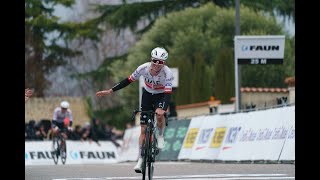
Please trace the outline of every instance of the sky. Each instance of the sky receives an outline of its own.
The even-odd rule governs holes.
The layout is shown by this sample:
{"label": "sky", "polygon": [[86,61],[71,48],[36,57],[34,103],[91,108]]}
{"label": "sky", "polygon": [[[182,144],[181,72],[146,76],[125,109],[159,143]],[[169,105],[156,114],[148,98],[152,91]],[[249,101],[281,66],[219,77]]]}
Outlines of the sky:
{"label": "sky", "polygon": [[[288,33],[292,36],[296,35],[295,34],[295,22],[294,24],[293,20],[289,20],[287,17],[284,22],[284,26],[286,31],[288,31]],[[278,23],[281,23],[283,20],[283,18],[278,17],[276,18]]]}

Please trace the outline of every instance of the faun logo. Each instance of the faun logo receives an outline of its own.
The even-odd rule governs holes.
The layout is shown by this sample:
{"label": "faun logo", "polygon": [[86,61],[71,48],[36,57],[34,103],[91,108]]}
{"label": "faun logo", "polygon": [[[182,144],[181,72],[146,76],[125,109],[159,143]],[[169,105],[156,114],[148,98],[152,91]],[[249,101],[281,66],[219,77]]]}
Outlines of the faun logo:
{"label": "faun logo", "polygon": [[113,151],[111,152],[94,151],[80,151],[79,154],[81,159],[116,159],[115,151],[114,153]]}
{"label": "faun logo", "polygon": [[241,51],[247,51],[248,50],[248,46],[243,45],[241,49],[243,50]]}
{"label": "faun logo", "polygon": [[276,45],[252,45],[246,46],[248,45],[243,45],[241,48],[242,51],[279,51],[280,46]]}
{"label": "faun logo", "polygon": [[80,154],[76,151],[70,151],[70,153],[69,153],[71,158],[74,159],[78,159],[79,155]]}
{"label": "faun logo", "polygon": [[28,151],[30,152],[25,152],[25,160],[29,160],[42,159],[52,159],[52,156],[53,152],[47,151]]}

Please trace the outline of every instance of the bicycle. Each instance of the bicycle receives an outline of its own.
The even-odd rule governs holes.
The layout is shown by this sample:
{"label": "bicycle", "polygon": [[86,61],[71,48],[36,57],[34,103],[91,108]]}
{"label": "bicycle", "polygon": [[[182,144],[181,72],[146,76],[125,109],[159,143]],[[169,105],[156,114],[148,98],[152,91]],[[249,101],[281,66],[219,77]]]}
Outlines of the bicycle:
{"label": "bicycle", "polygon": [[61,159],[62,164],[65,164],[67,156],[66,147],[66,141],[62,135],[60,131],[61,130],[57,130],[57,132],[55,136],[53,138],[53,159],[55,164],[59,164],[58,163],[59,156]]}
{"label": "bicycle", "polygon": [[[142,112],[147,114],[147,122],[145,132],[145,138],[144,142],[142,146],[141,155],[142,158],[143,156],[142,171],[142,179],[145,180],[146,174],[146,170],[148,167],[148,174],[149,180],[153,180],[154,166],[155,160],[157,155],[158,155],[160,150],[157,146],[157,140],[156,133],[157,129],[156,122],[154,119],[156,112],[151,111],[147,111],[135,110],[133,113],[132,119],[134,119],[136,115],[136,113],[140,112],[141,113]],[[167,119],[167,115],[165,112],[165,119],[166,127],[168,124]]]}

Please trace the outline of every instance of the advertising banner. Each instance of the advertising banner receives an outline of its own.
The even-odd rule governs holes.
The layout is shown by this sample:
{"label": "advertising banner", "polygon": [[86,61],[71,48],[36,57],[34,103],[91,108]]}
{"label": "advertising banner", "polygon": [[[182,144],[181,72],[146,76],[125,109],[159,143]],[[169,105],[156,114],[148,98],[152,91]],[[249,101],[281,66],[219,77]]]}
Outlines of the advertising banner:
{"label": "advertising banner", "polygon": [[188,128],[188,131],[184,139],[183,144],[178,156],[178,159],[189,159],[191,155],[192,151],[192,148],[196,140],[196,138],[197,136],[202,123],[206,116],[198,116],[192,118]]}
{"label": "advertising banner", "polygon": [[198,160],[206,158],[207,154],[207,151],[212,141],[213,136],[217,130],[216,125],[218,118],[219,115],[214,115],[212,116],[207,116],[201,121],[203,121],[200,128],[195,142],[193,147],[192,148],[192,152],[190,158],[192,160]]}
{"label": "advertising banner", "polygon": [[231,141],[227,138],[224,143],[224,149],[228,145],[233,145],[229,148],[220,152],[218,159],[223,160],[238,160],[236,161],[245,160],[278,160],[287,135],[291,127],[287,122],[288,118],[292,118],[288,115],[288,111],[282,108],[275,108],[266,110],[251,112],[244,113],[234,114],[232,118],[237,119],[231,125],[235,130],[240,129],[235,139]]}
{"label": "advertising banner", "polygon": [[138,160],[139,146],[139,136],[141,131],[141,127],[139,126],[134,127],[129,129],[126,129],[125,132],[121,149],[119,151],[119,162],[130,161],[136,161]]}
{"label": "advertising banner", "polygon": [[99,141],[100,146],[96,142],[92,141],[93,142],[86,141],[80,142],[82,141],[67,141],[67,159],[66,164],[98,164],[113,163],[117,163],[118,161],[118,154],[116,146],[110,141]]}
{"label": "advertising banner", "polygon": [[[72,141],[66,140],[67,148],[67,155],[66,164],[82,164],[117,163],[118,161],[118,156],[117,149],[113,143],[109,141],[100,141],[98,146],[97,142],[82,141],[84,142],[78,141]],[[52,157],[52,141],[25,141],[25,165],[55,165]],[[57,164],[62,164],[60,158]]]}
{"label": "advertising banner", "polygon": [[[254,111],[220,115],[200,116],[194,117],[190,120],[170,121],[164,132],[165,140],[165,145],[157,157],[157,161],[178,160],[210,160],[233,161],[253,161],[257,160],[288,161],[295,160],[295,105],[285,107]],[[117,148],[111,141],[99,141],[99,143],[87,141],[75,141],[67,140],[67,157],[66,164],[96,164],[115,163],[129,161],[138,161],[139,144],[138,142],[141,129],[139,125],[125,131],[124,137],[121,141],[121,148]],[[25,165],[54,165],[52,147],[52,141],[25,141]],[[62,164],[60,158],[58,164]]]}
{"label": "advertising banner", "polygon": [[207,150],[206,150],[201,158],[201,159],[208,160],[215,160],[218,156],[221,150],[223,143],[224,140],[226,136],[227,131],[227,127],[226,116],[228,115],[213,115],[215,116],[210,116],[210,121],[212,125],[207,125],[210,126],[214,126],[214,130],[215,129],[210,139]]}
{"label": "advertising banner", "polygon": [[25,165],[54,165],[54,162],[52,156],[52,141],[26,141],[25,144]]}
{"label": "advertising banner", "polygon": [[234,160],[233,157],[237,155],[233,154],[236,152],[235,145],[238,140],[239,135],[242,130],[243,130],[245,120],[244,122],[243,118],[244,120],[246,116],[247,115],[243,113],[239,113],[237,114],[233,114],[223,115],[222,117],[226,130],[225,137],[221,145],[221,148],[217,157],[213,156],[207,156],[210,157],[215,157],[214,160]]}
{"label": "advertising banner", "polygon": [[235,41],[235,53],[238,64],[283,64],[284,53],[285,45],[285,36],[281,35],[276,35],[274,36],[235,36],[234,43]]}
{"label": "advertising banner", "polygon": [[288,124],[289,130],[289,132],[286,138],[279,160],[286,160],[284,161],[291,160],[295,160],[295,106],[290,106],[292,107],[287,107],[284,109],[282,110],[287,111],[289,112],[287,113],[282,113],[288,117],[284,119],[288,120],[284,123]]}
{"label": "advertising banner", "polygon": [[187,133],[188,129],[191,119],[187,119],[189,120],[170,121],[169,125],[165,128],[164,137],[165,141],[165,145],[163,149],[161,150],[156,159],[159,160],[170,160],[172,161],[177,160],[180,151],[183,144],[184,139]]}

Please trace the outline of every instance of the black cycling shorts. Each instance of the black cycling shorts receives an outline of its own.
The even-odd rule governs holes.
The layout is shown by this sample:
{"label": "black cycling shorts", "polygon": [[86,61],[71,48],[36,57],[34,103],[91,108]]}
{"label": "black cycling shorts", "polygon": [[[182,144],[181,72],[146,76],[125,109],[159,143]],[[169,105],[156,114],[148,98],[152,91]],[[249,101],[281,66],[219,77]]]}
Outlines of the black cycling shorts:
{"label": "black cycling shorts", "polygon": [[[57,126],[61,132],[63,132],[67,131],[67,129],[64,125],[64,122],[57,122],[56,120],[55,125]],[[54,126],[53,125],[53,127],[54,127]]]}
{"label": "black cycling shorts", "polygon": [[[159,109],[159,103],[163,101],[164,93],[154,94],[148,92],[143,88],[142,98],[141,103],[141,110],[144,111],[152,111],[154,112],[158,107]],[[140,120],[140,125],[145,125],[148,118],[146,113],[141,113]]]}

